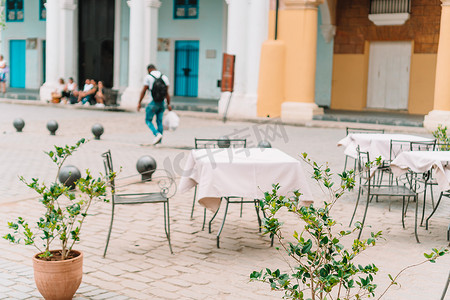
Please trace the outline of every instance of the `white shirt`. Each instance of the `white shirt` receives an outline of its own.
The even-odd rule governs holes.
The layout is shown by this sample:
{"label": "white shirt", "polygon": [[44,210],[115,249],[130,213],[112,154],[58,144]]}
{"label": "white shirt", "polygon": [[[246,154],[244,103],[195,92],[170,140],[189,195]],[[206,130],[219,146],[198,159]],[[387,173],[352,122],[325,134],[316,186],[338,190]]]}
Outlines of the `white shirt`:
{"label": "white shirt", "polygon": [[[161,72],[157,70],[155,70],[148,74],[146,75],[144,79],[144,85],[147,86],[148,86],[148,90],[151,91],[155,78],[159,78],[162,75],[162,80],[165,82],[166,86],[169,86],[169,80],[167,76],[162,74]],[[149,93],[150,98],[152,97],[151,94],[152,93]]]}
{"label": "white shirt", "polygon": [[75,82],[71,83],[68,83],[67,86],[68,91],[74,91],[75,89],[75,84],[76,86]]}
{"label": "white shirt", "polygon": [[92,89],[93,88],[93,84],[85,84],[84,87],[83,91],[86,92]]}

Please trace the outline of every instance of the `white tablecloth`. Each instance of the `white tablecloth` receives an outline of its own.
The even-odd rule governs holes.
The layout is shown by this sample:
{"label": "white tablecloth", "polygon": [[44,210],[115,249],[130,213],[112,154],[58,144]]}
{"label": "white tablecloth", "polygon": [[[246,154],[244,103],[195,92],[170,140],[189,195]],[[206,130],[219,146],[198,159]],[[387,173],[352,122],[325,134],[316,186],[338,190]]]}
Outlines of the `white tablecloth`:
{"label": "white tablecloth", "polygon": [[409,169],[417,173],[423,173],[433,169],[433,174],[438,184],[439,189],[442,191],[450,189],[450,166],[448,166],[450,161],[450,151],[411,151],[400,153],[391,163],[391,167],[393,174],[397,177],[407,172]]}
{"label": "white tablecloth", "polygon": [[357,158],[357,146],[360,145],[360,151],[369,152],[370,160],[374,160],[380,156],[385,160],[390,158],[390,144],[391,140],[395,140],[411,142],[412,141],[416,142],[425,141],[431,141],[435,139],[411,135],[399,134],[350,134],[338,142],[338,146],[342,146],[345,147],[345,155],[355,158]]}
{"label": "white tablecloth", "polygon": [[265,191],[272,191],[272,184],[280,183],[279,195],[287,195],[294,190],[298,190],[302,193],[301,200],[313,200],[312,195],[300,162],[280,150],[272,148],[228,148],[224,149],[198,149],[192,150],[186,162],[183,175],[180,180],[179,189],[181,193],[185,192],[197,185],[197,198],[200,204],[214,211],[220,207],[220,197],[235,196],[253,199],[261,198]]}

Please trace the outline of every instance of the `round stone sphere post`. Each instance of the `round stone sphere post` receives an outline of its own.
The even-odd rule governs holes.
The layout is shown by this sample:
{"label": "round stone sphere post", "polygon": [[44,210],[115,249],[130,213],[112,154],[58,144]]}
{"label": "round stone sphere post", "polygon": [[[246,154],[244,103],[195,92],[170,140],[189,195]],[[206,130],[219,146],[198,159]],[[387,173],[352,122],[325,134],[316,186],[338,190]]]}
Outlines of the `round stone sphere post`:
{"label": "round stone sphere post", "polygon": [[218,144],[217,144],[219,148],[229,148],[231,144],[231,143],[229,138],[225,136],[223,136],[219,137],[219,139]]}
{"label": "round stone sphere post", "polygon": [[75,189],[76,185],[75,186],[76,181],[80,179],[81,178],[81,174],[78,168],[72,165],[68,165],[62,167],[58,178],[61,183],[71,189]]}
{"label": "round stone sphere post", "polygon": [[25,124],[24,120],[20,118],[16,118],[13,122],[13,126],[14,126],[17,132],[22,132],[23,127],[24,129]]}
{"label": "round stone sphere post", "polygon": [[102,125],[100,124],[95,124],[93,125],[91,130],[95,137],[95,139],[99,140],[101,136],[104,132],[104,129]]}
{"label": "round stone sphere post", "polygon": [[271,144],[269,144],[271,143],[265,140],[263,140],[259,142],[257,146],[259,148],[272,148]]}
{"label": "round stone sphere post", "polygon": [[50,135],[55,135],[56,132],[58,128],[59,127],[57,122],[55,120],[51,120],[47,122],[47,128],[50,132]]}
{"label": "round stone sphere post", "polygon": [[141,180],[144,181],[151,181],[152,179],[152,175],[155,171],[157,167],[157,165],[156,160],[152,157],[148,155],[146,155],[139,158],[136,164],[136,168],[137,170],[141,175]]}

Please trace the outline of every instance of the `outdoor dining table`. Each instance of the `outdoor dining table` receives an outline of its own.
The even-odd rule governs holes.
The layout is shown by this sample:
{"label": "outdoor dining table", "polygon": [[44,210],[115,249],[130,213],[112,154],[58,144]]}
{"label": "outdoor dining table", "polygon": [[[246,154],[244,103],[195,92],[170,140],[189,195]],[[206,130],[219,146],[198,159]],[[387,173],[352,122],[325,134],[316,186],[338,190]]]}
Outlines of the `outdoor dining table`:
{"label": "outdoor dining table", "polygon": [[345,147],[344,154],[356,159],[358,155],[357,151],[357,147],[360,146],[360,151],[364,152],[368,152],[371,160],[381,156],[382,159],[385,160],[390,158],[390,145],[392,140],[398,141],[413,142],[422,142],[433,141],[433,138],[428,138],[419,136],[403,134],[385,134],[377,133],[375,134],[369,133],[365,134],[350,134],[345,137],[338,142],[338,146],[342,146]]}
{"label": "outdoor dining table", "polygon": [[[398,177],[410,171],[421,174],[432,171],[437,183],[439,189],[441,193],[441,195],[432,212],[426,222],[428,228],[428,221],[434,213],[439,205],[443,194],[450,190],[450,151],[409,151],[400,153],[391,163],[391,169],[395,177]],[[416,210],[416,220],[417,218],[417,208]],[[424,207],[425,209],[425,203],[423,203]]]}
{"label": "outdoor dining table", "polygon": [[[222,198],[231,197],[240,197],[252,199],[261,199],[267,191],[272,191],[272,185],[279,183],[278,195],[290,195],[292,191],[298,190],[302,194],[299,200],[312,201],[313,197],[300,161],[275,148],[215,148],[213,149],[192,149],[187,158],[182,176],[179,183],[179,190],[182,194],[197,185],[197,199],[200,204],[216,214],[220,206]],[[223,221],[225,223],[226,209]],[[220,234],[219,230],[218,239]]]}

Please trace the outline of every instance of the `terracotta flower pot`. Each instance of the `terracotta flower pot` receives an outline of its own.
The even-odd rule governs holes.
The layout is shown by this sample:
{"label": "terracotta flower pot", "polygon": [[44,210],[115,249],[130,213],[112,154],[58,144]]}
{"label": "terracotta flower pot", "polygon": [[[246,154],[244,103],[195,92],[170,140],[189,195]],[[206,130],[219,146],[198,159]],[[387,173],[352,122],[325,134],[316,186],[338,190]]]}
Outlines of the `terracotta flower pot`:
{"label": "terracotta flower pot", "polygon": [[[72,249],[72,253],[75,253],[76,257],[70,259],[57,261],[47,261],[39,259],[38,257],[41,253],[36,254],[33,258],[34,277],[37,288],[43,297],[47,300],[67,300],[72,299],[82,281],[82,273],[83,253]],[[56,250],[51,253],[57,253],[60,251]]]}

